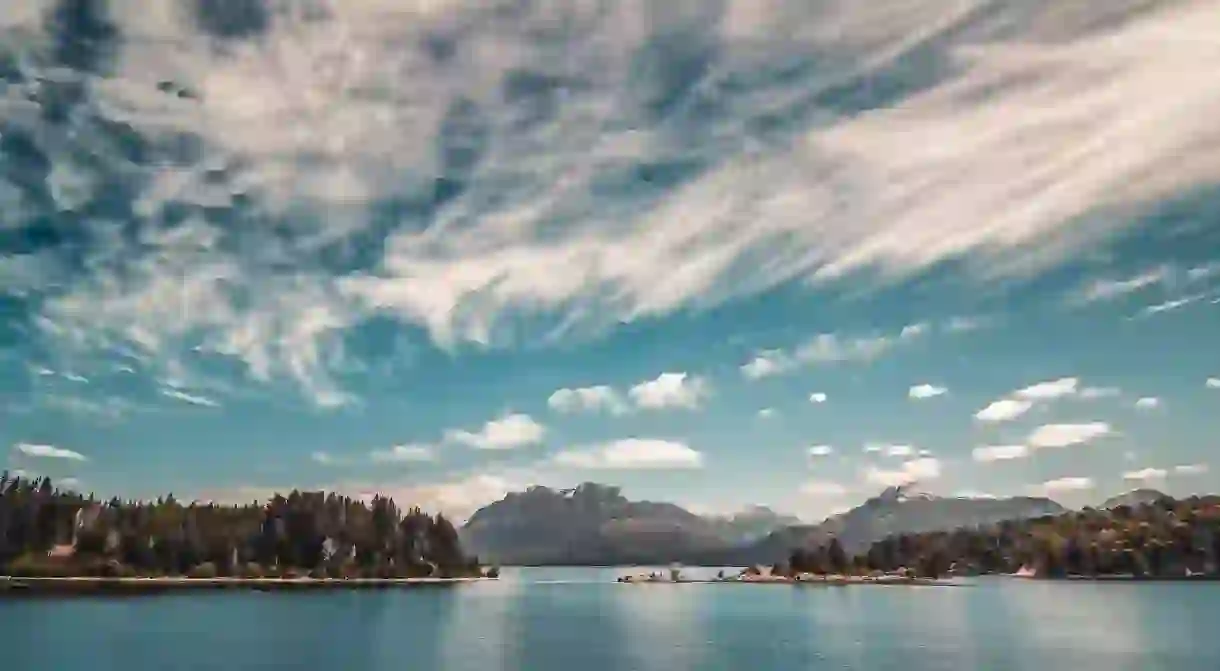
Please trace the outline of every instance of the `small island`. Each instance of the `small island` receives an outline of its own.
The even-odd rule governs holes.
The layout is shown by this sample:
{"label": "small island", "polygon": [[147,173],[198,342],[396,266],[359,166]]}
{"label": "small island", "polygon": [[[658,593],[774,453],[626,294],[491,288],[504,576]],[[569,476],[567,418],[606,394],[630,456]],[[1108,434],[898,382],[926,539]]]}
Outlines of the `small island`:
{"label": "small island", "polygon": [[171,494],[153,501],[98,500],[93,496],[55,487],[50,479],[18,477],[0,473],[0,594],[150,593],[182,589],[238,588],[264,590],[338,588],[351,589],[453,584],[498,576],[498,570],[481,568],[478,559],[464,554],[455,526],[444,516],[426,514],[418,508],[403,509],[387,496],[360,500],[332,493],[295,491],[261,502],[239,505],[177,501]]}

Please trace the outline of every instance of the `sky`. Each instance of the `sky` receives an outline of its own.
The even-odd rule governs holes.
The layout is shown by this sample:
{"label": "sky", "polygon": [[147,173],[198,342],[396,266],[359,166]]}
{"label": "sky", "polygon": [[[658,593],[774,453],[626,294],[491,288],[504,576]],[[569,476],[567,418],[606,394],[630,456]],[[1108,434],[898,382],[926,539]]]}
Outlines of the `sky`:
{"label": "sky", "polygon": [[759,503],[815,521],[899,483],[954,496],[1046,495],[1076,507],[1143,485],[1178,494],[1220,491],[1216,416],[1220,411],[1220,54],[1220,2],[1213,0],[813,0],[673,0],[304,0],[296,3],[18,0],[0,16],[0,453],[4,467],[107,496],[249,501],[296,487],[383,494],[462,517],[513,490],[593,481],[620,485],[630,498],[671,501],[716,514]]}

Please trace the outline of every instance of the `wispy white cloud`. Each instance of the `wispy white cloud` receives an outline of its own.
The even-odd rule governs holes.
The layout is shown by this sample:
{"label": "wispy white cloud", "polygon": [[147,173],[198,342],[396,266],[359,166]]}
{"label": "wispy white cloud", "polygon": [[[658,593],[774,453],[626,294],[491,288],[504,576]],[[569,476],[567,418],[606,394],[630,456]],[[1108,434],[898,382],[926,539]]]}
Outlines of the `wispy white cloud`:
{"label": "wispy white cloud", "polygon": [[684,443],[670,440],[631,438],[589,447],[575,448],[558,453],[553,460],[559,466],[584,469],[627,470],[680,470],[701,468],[704,462],[702,454]]}
{"label": "wispy white cloud", "polygon": [[1154,397],[1141,397],[1135,401],[1134,406],[1138,409],[1145,409],[1145,410],[1158,408],[1161,404],[1160,398]]}
{"label": "wispy white cloud", "polygon": [[310,454],[310,460],[318,464],[326,466],[331,466],[339,464],[340,460],[329,453],[322,451],[316,451]]}
{"label": "wispy white cloud", "polygon": [[1205,383],[1205,386],[1210,389],[1220,389],[1220,378],[1208,378]]}
{"label": "wispy white cloud", "polygon": [[761,419],[770,419],[775,417],[778,413],[775,408],[768,407],[758,410],[757,416]]}
{"label": "wispy white cloud", "polygon": [[1141,316],[1150,316],[1179,309],[1208,297],[1208,294],[1202,293],[1197,293],[1163,301],[1146,307],[1140,313]]}
{"label": "wispy white cloud", "polygon": [[909,445],[897,444],[886,446],[885,451],[886,456],[895,457],[910,457],[916,455],[917,449]]}
{"label": "wispy white cloud", "polygon": [[[888,0],[800,5],[755,2],[693,3],[662,13],[646,3],[534,3],[509,13],[473,2],[317,1],[318,13],[277,9],[255,39],[224,39],[224,49],[172,0],[113,0],[108,13],[126,39],[116,43],[113,66],[90,80],[91,112],[143,135],[152,147],[193,139],[198,159],[136,166],[115,151],[89,153],[93,160],[123,171],[135,197],[140,236],[112,236],[88,261],[89,276],[74,278],[41,301],[43,334],[61,346],[95,351],[116,341],[132,344],[155,366],[203,340],[206,354],[238,360],[256,381],[290,380],[318,405],[332,407],[356,401],[343,386],[344,332],[375,314],[419,326],[441,345],[504,342],[521,316],[542,316],[568,330],[599,328],[686,308],[701,308],[793,280],[832,281],[856,273],[891,282],[957,259],[982,278],[1026,274],[1069,258],[1130,223],[1128,208],[1220,179],[1213,120],[1220,105],[1208,84],[1218,59],[1207,31],[1220,17],[1220,2],[1159,3],[1154,10],[998,2],[978,13],[976,3]],[[58,209],[77,209],[101,188],[75,157],[100,139],[83,122],[66,141],[31,110],[35,84],[54,78],[43,58],[21,57],[25,84],[8,91],[0,115],[29,129],[52,165],[49,187]],[[727,112],[678,137],[657,122],[648,73],[674,71],[654,44],[679,33],[705,35],[717,45],[693,90],[713,94]],[[928,49],[952,63],[914,93],[864,114],[802,117],[800,111],[837,86],[854,86]],[[335,280],[321,261],[383,225],[371,205],[431,200],[440,174],[457,186],[428,226],[398,221],[373,268]],[[598,196],[637,166],[685,163],[703,167],[666,193],[651,188],[616,203]],[[172,205],[213,212],[240,203],[274,225],[224,232],[200,215],[191,237],[160,224]],[[820,67],[785,88],[735,85],[759,70],[803,58],[843,65],[842,72]],[[2,24],[25,35],[14,49],[51,49],[29,2]],[[792,118],[782,150],[762,153],[752,130],[760,118]],[[538,94],[504,95],[524,72],[559,83]],[[2,208],[5,217],[24,217],[26,199],[20,193]],[[455,126],[466,143],[455,148],[437,138]],[[190,95],[163,92],[170,81]]]}
{"label": "wispy white cloud", "polygon": [[382,463],[415,462],[431,461],[435,459],[435,453],[432,446],[421,444],[396,445],[384,450],[377,450],[370,453],[370,459],[375,462]]}
{"label": "wispy white cloud", "polygon": [[1049,424],[1038,427],[1031,432],[1026,441],[1029,446],[1037,449],[1056,448],[1064,448],[1088,443],[1111,434],[1112,430],[1109,424],[1102,422],[1089,422],[1087,423],[1071,423]]}
{"label": "wispy white cloud", "polygon": [[1005,461],[1023,459],[1029,456],[1030,451],[1026,445],[1016,444],[1012,445],[997,445],[977,447],[972,450],[972,457],[974,461],[983,462]]}
{"label": "wispy white cloud", "polygon": [[1139,470],[1127,472],[1122,475],[1124,480],[1145,482],[1165,480],[1169,472],[1163,469],[1147,467]]}
{"label": "wispy white cloud", "polygon": [[1170,268],[1165,266],[1147,270],[1137,275],[1122,279],[1097,279],[1081,289],[1073,297],[1073,301],[1079,303],[1088,303],[1111,300],[1163,283],[1171,277]]}
{"label": "wispy white cloud", "polygon": [[808,365],[813,365],[870,361],[880,356],[903,340],[909,340],[919,335],[923,330],[907,331],[913,327],[907,326],[903,334],[896,337],[876,335],[846,337],[830,333],[819,334],[789,351],[780,349],[763,350],[755,354],[752,359],[740,367],[742,374],[749,379],[757,379],[791,372]]}
{"label": "wispy white cloud", "polygon": [[941,465],[938,459],[932,458],[919,458],[904,462],[900,468],[892,470],[869,466],[864,473],[864,479],[869,484],[886,487],[899,486],[916,482],[937,479],[941,473]]}
{"label": "wispy white cloud", "polygon": [[1012,395],[1018,398],[1033,401],[1039,401],[1052,400],[1072,395],[1077,392],[1079,382],[1078,378],[1070,377],[1037,383],[1015,391]]}
{"label": "wispy white cloud", "polygon": [[704,377],[690,375],[684,372],[679,373],[662,373],[657,378],[639,383],[628,390],[628,396],[639,408],[653,410],[670,408],[697,409],[705,398],[710,394],[711,386]]}
{"label": "wispy white cloud", "polygon": [[1175,466],[1172,471],[1176,474],[1186,476],[1206,474],[1209,470],[1209,465],[1205,463],[1198,463],[1194,464],[1187,464]]}
{"label": "wispy white cloud", "polygon": [[1083,476],[1069,476],[1046,481],[1036,488],[1039,492],[1051,495],[1059,493],[1090,490],[1094,488],[1095,484],[1092,478]]}
{"label": "wispy white cloud", "polygon": [[459,443],[482,450],[507,450],[540,443],[545,433],[545,427],[526,414],[520,413],[511,413],[487,422],[480,430],[474,432],[455,429],[447,431],[445,435],[447,441]]}
{"label": "wispy white cloud", "polygon": [[594,411],[603,410],[612,414],[621,414],[627,411],[627,405],[620,395],[611,387],[604,385],[597,385],[580,388],[562,388],[555,391],[548,399],[548,406],[557,411],[568,413],[580,411]]}
{"label": "wispy white cloud", "polygon": [[160,391],[163,396],[193,405],[216,408],[221,406],[219,402],[211,398],[204,396],[185,392],[177,389],[169,388],[165,388]]}
{"label": "wispy white cloud", "polygon": [[945,394],[949,390],[942,386],[937,386],[930,384],[925,383],[909,387],[908,394],[909,398],[918,400],[931,398]]}
{"label": "wispy white cloud", "polygon": [[1021,416],[1031,409],[1033,404],[1028,401],[1013,399],[1003,399],[992,402],[975,413],[975,419],[984,422],[1006,422]]}
{"label": "wispy white cloud", "polygon": [[824,457],[833,454],[834,450],[832,446],[828,445],[815,445],[808,448],[807,452],[810,457]]}
{"label": "wispy white cloud", "polygon": [[809,399],[810,403],[816,404],[820,404],[824,403],[828,400],[828,396],[826,393],[818,392],[814,392],[809,395]]}
{"label": "wispy white cloud", "polygon": [[58,459],[78,461],[86,461],[87,459],[84,455],[79,452],[46,444],[42,444],[19,442],[13,446],[14,451],[24,456],[38,458]]}
{"label": "wispy white cloud", "polygon": [[1091,400],[1116,397],[1121,395],[1121,390],[1114,387],[1085,387],[1080,389],[1078,396],[1082,399],[1087,400]]}

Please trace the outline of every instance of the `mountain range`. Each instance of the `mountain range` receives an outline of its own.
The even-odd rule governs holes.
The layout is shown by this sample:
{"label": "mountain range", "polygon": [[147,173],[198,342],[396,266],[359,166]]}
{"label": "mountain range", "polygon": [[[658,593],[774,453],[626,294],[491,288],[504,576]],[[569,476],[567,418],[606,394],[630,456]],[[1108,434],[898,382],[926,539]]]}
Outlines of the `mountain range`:
{"label": "mountain range", "polygon": [[836,536],[849,552],[855,552],[888,535],[981,526],[1009,519],[1031,518],[1063,513],[1066,509],[1050,499],[1029,497],[998,499],[937,497],[905,487],[891,488],[848,511],[813,525],[759,506],[729,516],[697,515],[675,504],[627,500],[618,487],[588,482],[571,489],[554,489],[538,486],[510,494],[478,510],[460,530],[463,546],[486,562],[513,565],[615,565],[680,563],[711,565],[769,564],[786,560],[794,548],[813,548]]}

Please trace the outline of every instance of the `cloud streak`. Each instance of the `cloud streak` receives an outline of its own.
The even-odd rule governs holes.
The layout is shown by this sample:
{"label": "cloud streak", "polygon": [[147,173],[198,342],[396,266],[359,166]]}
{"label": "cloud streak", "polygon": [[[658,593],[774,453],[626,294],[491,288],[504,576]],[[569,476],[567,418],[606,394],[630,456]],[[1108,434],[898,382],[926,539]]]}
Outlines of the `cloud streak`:
{"label": "cloud streak", "polygon": [[[337,407],[355,401],[344,387],[349,329],[376,316],[418,327],[442,347],[509,344],[523,323],[554,337],[601,331],[623,322],[708,306],[790,282],[832,282],[861,272],[882,283],[900,280],[957,260],[982,278],[1021,276],[1056,264],[1131,224],[1133,208],[1220,179],[1220,103],[1210,79],[1220,62],[1210,27],[1220,22],[1220,3],[1214,1],[1083,4],[909,0],[805,3],[695,2],[667,11],[648,3],[528,3],[509,10],[494,3],[319,0],[309,14],[276,9],[246,36],[214,30],[166,0],[114,0],[108,15],[121,40],[100,50],[71,133],[53,132],[37,108],[36,82],[58,81],[53,42],[31,10],[5,17],[0,38],[24,70],[0,100],[0,122],[31,140],[50,166],[44,188],[0,178],[4,226],[34,226],[46,207],[80,213],[118,193],[136,236],[98,220],[86,228],[84,268],[35,286],[39,333],[60,348],[97,353],[117,344],[134,347],[150,365],[189,361],[188,351],[238,361],[255,382],[290,381],[318,407]],[[937,65],[888,96],[865,85],[896,76],[916,60]],[[120,125],[141,136],[156,161],[136,161],[106,131]],[[839,360],[842,343],[822,341],[792,354],[800,362]],[[882,344],[846,352],[867,359]]]}

